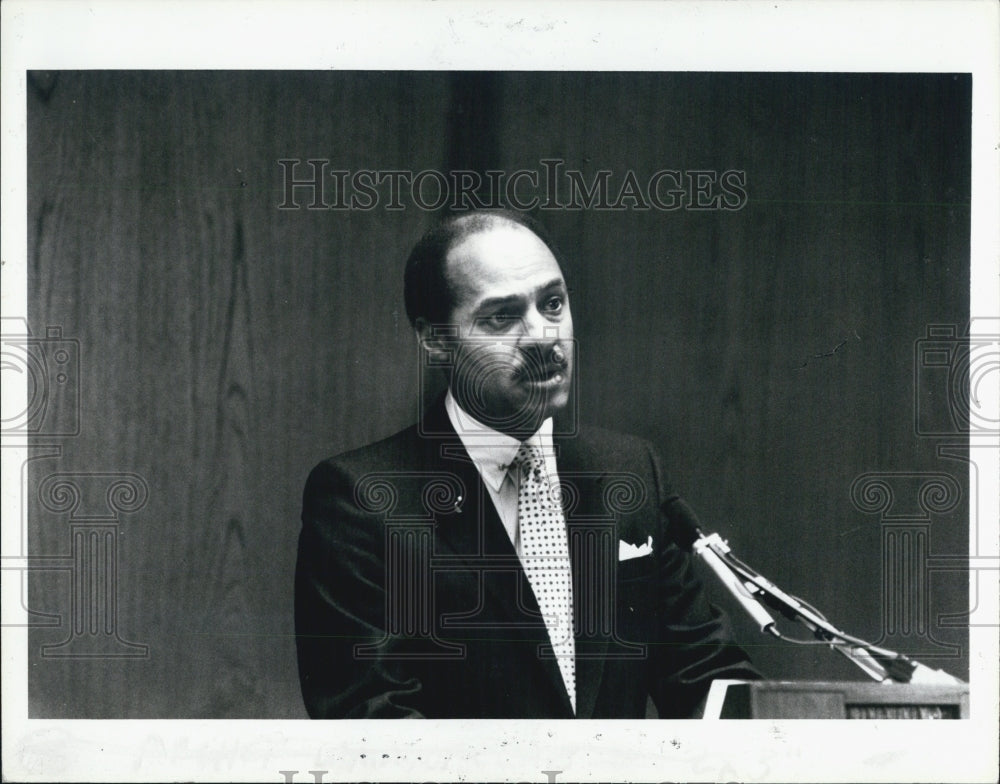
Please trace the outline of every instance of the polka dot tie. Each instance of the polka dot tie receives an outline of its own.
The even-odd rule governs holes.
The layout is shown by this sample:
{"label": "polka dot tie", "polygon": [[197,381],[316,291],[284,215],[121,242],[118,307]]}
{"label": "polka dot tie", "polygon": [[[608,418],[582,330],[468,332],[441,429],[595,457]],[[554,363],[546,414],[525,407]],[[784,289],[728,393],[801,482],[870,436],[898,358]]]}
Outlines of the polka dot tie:
{"label": "polka dot tie", "polygon": [[518,478],[518,517],[521,546],[521,560],[543,617],[572,707],[575,714],[575,648],[572,613],[572,580],[565,522],[557,488],[551,486],[541,450],[536,446],[523,442],[513,462]]}

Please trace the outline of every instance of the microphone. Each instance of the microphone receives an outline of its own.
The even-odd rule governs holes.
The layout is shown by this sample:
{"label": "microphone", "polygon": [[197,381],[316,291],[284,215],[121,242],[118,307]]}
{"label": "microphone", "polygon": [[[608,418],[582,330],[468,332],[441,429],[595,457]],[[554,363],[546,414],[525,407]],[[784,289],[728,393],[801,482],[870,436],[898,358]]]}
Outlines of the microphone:
{"label": "microphone", "polygon": [[811,631],[818,640],[844,655],[873,679],[880,681],[912,682],[927,684],[962,684],[960,680],[941,670],[934,670],[899,653],[873,645],[837,629],[822,614],[782,590],[731,555],[727,543],[716,534],[706,536],[701,530],[697,516],[686,502],[675,495],[664,502],[662,509],[668,521],[671,540],[685,550],[693,551],[718,577],[723,584],[763,630],[791,643],[808,644],[810,643],[784,636],[757,597],[790,619],[798,621]]}
{"label": "microphone", "polygon": [[761,628],[761,632],[768,632],[780,637],[774,619],[740,580],[736,573],[723,561],[719,554],[729,551],[717,533],[707,536],[701,530],[697,516],[688,504],[677,495],[665,502],[663,508],[669,523],[669,531],[674,542],[683,549],[691,551],[712,570],[720,581]]}

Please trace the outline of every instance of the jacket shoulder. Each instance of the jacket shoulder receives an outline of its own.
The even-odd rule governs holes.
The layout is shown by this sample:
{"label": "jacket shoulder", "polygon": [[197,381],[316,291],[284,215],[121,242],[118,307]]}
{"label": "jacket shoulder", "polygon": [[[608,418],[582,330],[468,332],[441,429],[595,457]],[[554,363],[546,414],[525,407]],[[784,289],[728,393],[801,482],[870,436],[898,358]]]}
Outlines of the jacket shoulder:
{"label": "jacket shoulder", "polygon": [[576,434],[562,437],[559,441],[567,452],[588,462],[602,464],[607,468],[634,468],[636,464],[643,464],[647,466],[658,458],[656,449],[650,441],[641,437],[595,426],[581,426]]}
{"label": "jacket shoulder", "polygon": [[593,425],[582,425],[579,430],[579,436],[581,440],[600,444],[608,446],[619,445],[623,448],[646,450],[652,448],[651,441],[636,435]]}
{"label": "jacket shoulder", "polygon": [[402,467],[415,461],[424,444],[415,424],[392,435],[369,444],[333,455],[320,462],[317,468],[324,466],[336,467],[349,473],[385,470]]}
{"label": "jacket shoulder", "polygon": [[320,499],[349,498],[354,495],[360,481],[368,476],[403,470],[413,466],[416,448],[419,444],[416,426],[411,426],[393,435],[370,444],[334,455],[321,461],[313,467],[306,481],[303,496],[303,507],[306,512],[318,506],[324,506]]}
{"label": "jacket shoulder", "polygon": [[422,517],[429,492],[435,497],[468,496],[474,470],[456,449],[460,449],[460,441],[436,436],[425,436],[416,424],[393,435],[365,446],[335,455],[320,462],[310,473],[303,494],[303,507],[305,515],[326,510],[335,505],[343,512],[345,508],[378,515],[391,509],[397,515],[415,514]]}

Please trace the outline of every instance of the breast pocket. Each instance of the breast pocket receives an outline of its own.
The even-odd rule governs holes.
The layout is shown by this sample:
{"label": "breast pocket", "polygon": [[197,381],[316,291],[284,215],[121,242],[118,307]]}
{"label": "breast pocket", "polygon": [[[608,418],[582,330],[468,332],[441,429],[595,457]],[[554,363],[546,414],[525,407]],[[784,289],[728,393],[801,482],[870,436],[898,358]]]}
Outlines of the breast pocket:
{"label": "breast pocket", "polygon": [[617,579],[619,583],[651,579],[655,571],[655,558],[651,554],[617,562]]}

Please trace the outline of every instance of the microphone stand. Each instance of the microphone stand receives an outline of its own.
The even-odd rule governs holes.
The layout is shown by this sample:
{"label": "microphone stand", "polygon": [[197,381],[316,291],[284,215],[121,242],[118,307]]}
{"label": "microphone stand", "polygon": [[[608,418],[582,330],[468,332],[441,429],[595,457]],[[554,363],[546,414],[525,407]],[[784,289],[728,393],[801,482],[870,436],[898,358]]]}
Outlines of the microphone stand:
{"label": "microphone stand", "polygon": [[[707,536],[703,535],[693,544],[693,549],[704,557],[709,551],[714,557],[707,557],[718,574],[720,562],[731,573],[730,584],[737,581],[746,594],[736,596],[746,606],[749,598],[757,603],[760,611],[751,613],[761,624],[761,628],[786,641],[798,644],[824,644],[845,656],[874,680],[882,682],[942,684],[962,684],[960,680],[941,670],[932,669],[901,654],[872,644],[837,629],[818,611],[780,589],[734,556],[727,543],[715,532]],[[761,605],[765,604],[791,620],[799,622],[812,632],[817,640],[801,640],[783,636]]]}

